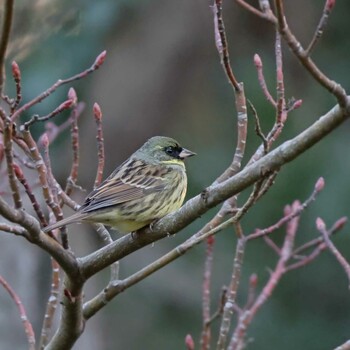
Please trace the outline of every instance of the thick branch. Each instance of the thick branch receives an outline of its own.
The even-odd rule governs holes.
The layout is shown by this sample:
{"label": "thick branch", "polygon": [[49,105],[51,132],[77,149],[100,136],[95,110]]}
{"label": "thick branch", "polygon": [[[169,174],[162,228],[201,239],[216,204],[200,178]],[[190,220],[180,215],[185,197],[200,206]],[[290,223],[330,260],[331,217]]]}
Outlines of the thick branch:
{"label": "thick branch", "polygon": [[[341,109],[337,105],[307,129],[294,138],[285,142],[277,148],[254,163],[248,166],[236,175],[222,183],[213,185],[206,189],[204,193],[196,196],[188,201],[182,208],[160,220],[151,229],[147,228],[132,234],[126,235],[109,245],[79,260],[81,264],[82,271],[84,278],[91,276],[108,266],[112,263],[141,248],[170,234],[174,234],[192,222],[211,208],[245,189],[270,172],[278,169],[283,165],[291,161],[311,147],[342,123],[348,118],[349,112],[345,113],[346,109]],[[350,102],[350,96],[347,100],[347,106]]]}

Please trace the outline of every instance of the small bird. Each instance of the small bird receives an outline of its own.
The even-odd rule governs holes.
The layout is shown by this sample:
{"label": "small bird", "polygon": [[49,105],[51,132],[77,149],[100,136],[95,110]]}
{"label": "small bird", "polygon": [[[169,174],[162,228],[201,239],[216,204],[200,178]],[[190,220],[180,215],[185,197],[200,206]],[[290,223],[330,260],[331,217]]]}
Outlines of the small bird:
{"label": "small bird", "polygon": [[168,137],[156,136],[151,138],[114,171],[110,176],[88,195],[83,204],[77,212],[71,216],[46,227],[42,230],[46,232],[70,224],[83,221],[104,224],[115,228],[121,233],[125,233],[135,231],[181,207],[187,191],[187,178],[184,159],[196,154],[180,146],[178,142]]}

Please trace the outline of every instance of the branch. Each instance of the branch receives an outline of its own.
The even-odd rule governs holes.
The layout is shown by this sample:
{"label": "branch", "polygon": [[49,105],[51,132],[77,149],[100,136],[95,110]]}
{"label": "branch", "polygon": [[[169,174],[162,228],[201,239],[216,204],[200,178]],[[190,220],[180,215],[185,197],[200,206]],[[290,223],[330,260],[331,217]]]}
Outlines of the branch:
{"label": "branch", "polygon": [[204,196],[200,194],[186,202],[183,207],[161,219],[150,228],[143,229],[135,233],[126,235],[109,245],[100,249],[85,257],[79,259],[82,265],[82,272],[86,279],[117,260],[121,259],[134,251],[169,235],[174,234],[188,225],[211,208],[247,188],[266,175],[266,172],[272,172],[277,169],[296,158],[314,145],[342,123],[348,118],[348,114],[337,105],[331,110],[312,125],[294,138],[285,142],[265,156],[245,168],[240,172],[222,183],[213,185],[207,188]]}
{"label": "branch", "polygon": [[346,93],[342,86],[334,81],[328,78],[317,66],[309,56],[307,51],[303,48],[301,44],[290,30],[287,23],[284,12],[283,4],[283,0],[275,0],[276,5],[276,9],[278,21],[278,29],[281,35],[284,39],[289,47],[300,62],[305,68],[321,86],[328,90],[331,94],[335,96],[340,106],[344,108],[347,104],[347,98]]}
{"label": "branch", "polygon": [[104,149],[104,142],[102,126],[102,112],[99,105],[96,102],[93,107],[93,110],[96,123],[97,127],[97,133],[96,137],[98,150],[98,163],[96,176],[94,184],[94,188],[98,187],[102,181],[103,177],[104,164],[105,160]]}
{"label": "branch", "polygon": [[32,107],[34,105],[40,102],[46,98],[58,88],[62,85],[67,84],[73,81],[81,79],[90,74],[99,68],[103,63],[105,59],[106,55],[106,51],[103,51],[96,59],[94,63],[91,67],[80,73],[69,78],[63,80],[59,79],[56,83],[39,95],[30,101],[23,105],[23,106],[13,113],[11,120],[14,121],[25,111]]}
{"label": "branch", "polygon": [[349,282],[349,289],[350,287],[350,265],[344,257],[332,242],[329,237],[329,234],[327,230],[324,222],[321,218],[317,218],[316,222],[316,226],[319,231],[322,234],[324,241],[331,252],[336,258],[341,266],[342,266],[348,278]]}
{"label": "branch", "polygon": [[0,96],[2,96],[4,87],[5,79],[5,60],[6,52],[9,40],[12,23],[13,18],[13,14],[14,0],[6,0],[4,4],[3,21],[0,43]]}
{"label": "branch", "polygon": [[15,303],[18,309],[21,319],[23,323],[24,329],[27,336],[28,346],[29,344],[29,350],[35,350],[35,335],[31,324],[27,317],[25,309],[20,299],[13,289],[12,288],[2,276],[0,276],[0,283],[9,294]]}

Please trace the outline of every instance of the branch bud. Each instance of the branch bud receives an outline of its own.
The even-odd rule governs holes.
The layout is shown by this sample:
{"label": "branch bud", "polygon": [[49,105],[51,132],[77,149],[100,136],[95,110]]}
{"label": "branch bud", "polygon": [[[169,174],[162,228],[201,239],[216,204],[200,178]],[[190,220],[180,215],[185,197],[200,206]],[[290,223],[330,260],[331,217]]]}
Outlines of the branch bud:
{"label": "branch bud", "polygon": [[185,338],[185,343],[187,350],[194,350],[195,348],[194,340],[193,339],[191,335],[189,334],[187,334]]}
{"label": "branch bud", "polygon": [[74,104],[76,104],[77,100],[77,95],[75,89],[71,87],[68,92],[68,99],[72,101],[73,101]]}
{"label": "branch bud", "polygon": [[325,222],[319,217],[316,220],[316,226],[319,231],[324,231],[326,228]]}
{"label": "branch bud", "polygon": [[39,144],[43,145],[44,148],[47,148],[49,145],[49,138],[47,133],[46,132],[40,137],[39,142]]}
{"label": "branch bud", "polygon": [[337,1],[333,0],[327,0],[326,3],[326,10],[331,11],[335,5],[335,2]]}
{"label": "branch bud", "polygon": [[317,181],[315,185],[315,191],[319,192],[322,191],[325,185],[325,181],[323,177],[320,177]]}
{"label": "branch bud", "polygon": [[249,283],[251,287],[256,288],[258,281],[258,277],[256,273],[254,273],[250,276],[249,281]]}
{"label": "branch bud", "polygon": [[16,82],[19,82],[21,79],[21,72],[19,67],[16,61],[13,61],[12,64],[12,74]]}
{"label": "branch bud", "polygon": [[74,101],[70,99],[68,100],[67,100],[60,104],[58,108],[57,109],[61,111],[67,109],[68,109],[73,106],[74,102]]}
{"label": "branch bud", "polygon": [[22,170],[19,166],[18,164],[14,163],[13,162],[12,166],[16,176],[19,179],[23,179],[24,175]]}
{"label": "branch bud", "polygon": [[94,70],[95,69],[97,69],[104,63],[106,56],[107,52],[105,49],[103,52],[98,55],[93,65]]}
{"label": "branch bud", "polygon": [[293,110],[298,108],[302,105],[303,101],[304,100],[300,99],[296,101],[295,101],[292,108]]}
{"label": "branch bud", "polygon": [[102,118],[102,112],[100,107],[98,103],[94,103],[93,107],[93,111],[95,118],[95,119],[100,121]]}
{"label": "branch bud", "polygon": [[254,63],[256,67],[260,69],[263,66],[262,61],[259,55],[257,54],[255,54],[254,57]]}
{"label": "branch bud", "polygon": [[348,219],[346,218],[348,217],[343,217],[339,219],[335,222],[335,223],[332,230],[337,231],[343,228],[343,227],[346,223]]}

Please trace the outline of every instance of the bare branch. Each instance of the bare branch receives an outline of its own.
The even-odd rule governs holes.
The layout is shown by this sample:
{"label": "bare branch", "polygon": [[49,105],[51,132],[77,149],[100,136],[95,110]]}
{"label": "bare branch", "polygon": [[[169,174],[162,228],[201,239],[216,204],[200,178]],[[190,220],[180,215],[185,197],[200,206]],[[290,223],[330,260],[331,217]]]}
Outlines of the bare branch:
{"label": "bare branch", "polygon": [[3,96],[4,85],[5,81],[5,62],[6,52],[9,40],[13,17],[14,0],[5,0],[4,3],[3,22],[1,35],[0,42],[0,96]]}
{"label": "bare branch", "polygon": [[349,289],[350,287],[350,265],[344,257],[332,242],[329,237],[329,234],[327,230],[324,222],[321,218],[317,218],[316,222],[316,226],[317,228],[321,233],[323,237],[324,241],[329,249],[336,258],[341,266],[342,266],[348,278],[349,282]]}
{"label": "bare branch", "polygon": [[76,75],[69,78],[63,80],[59,80],[49,88],[35,98],[25,104],[14,112],[11,118],[12,121],[15,121],[22,113],[30,108],[34,105],[40,102],[46,98],[52,93],[59,87],[65,84],[67,84],[73,81],[81,79],[98,69],[103,63],[105,59],[106,55],[106,51],[103,51],[96,59],[94,63],[91,67],[80,73]]}
{"label": "bare branch", "polygon": [[15,303],[18,309],[21,319],[23,323],[24,329],[27,337],[28,345],[29,350],[35,350],[35,335],[31,324],[27,317],[25,309],[19,297],[12,288],[2,276],[0,276],[0,283],[9,294]]}
{"label": "bare branch", "polygon": [[323,34],[324,30],[327,25],[329,16],[335,4],[335,0],[329,1],[331,0],[326,0],[322,15],[319,22],[313,37],[307,49],[306,50],[306,56],[310,56],[312,51]]}
{"label": "bare branch", "polygon": [[98,187],[102,181],[103,177],[103,173],[105,160],[104,147],[104,142],[102,124],[102,112],[100,107],[96,102],[93,107],[94,115],[97,127],[97,135],[96,135],[98,150],[98,164],[96,177],[94,185],[94,188]]}
{"label": "bare branch", "polygon": [[224,23],[222,16],[222,0],[214,0],[213,10],[214,12],[214,21],[215,39],[217,48],[220,55],[222,64],[227,77],[230,83],[236,92],[240,90],[240,86],[233,73],[230,62],[228,47]]}

